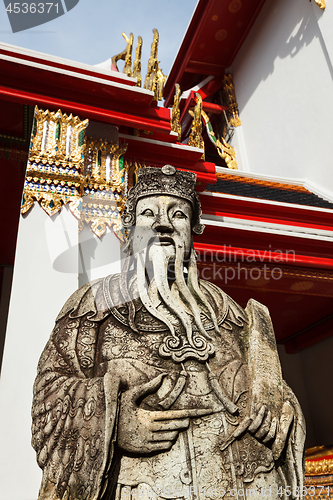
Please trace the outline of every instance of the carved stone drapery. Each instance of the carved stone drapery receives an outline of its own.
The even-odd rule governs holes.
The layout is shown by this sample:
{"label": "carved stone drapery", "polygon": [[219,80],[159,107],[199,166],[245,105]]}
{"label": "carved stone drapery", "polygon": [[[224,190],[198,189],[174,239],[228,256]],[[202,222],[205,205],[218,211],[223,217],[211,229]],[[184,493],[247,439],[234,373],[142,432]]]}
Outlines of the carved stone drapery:
{"label": "carved stone drapery", "polygon": [[101,278],[83,286],[70,297],[57,317],[55,327],[41,357],[34,387],[32,441],[43,476],[38,500],[101,500],[105,498],[119,500],[144,496],[153,500],[184,498],[194,500],[202,496],[211,500],[269,496],[275,499],[291,491],[294,500],[302,500],[305,423],[298,401],[283,379],[271,320],[267,307],[250,298],[245,310],[213,283],[199,280],[192,237],[199,230],[201,210],[199,199],[195,191],[196,175],[165,164],[160,168],[137,169],[137,182],[128,197],[123,222],[128,231],[125,263],[121,274]]}

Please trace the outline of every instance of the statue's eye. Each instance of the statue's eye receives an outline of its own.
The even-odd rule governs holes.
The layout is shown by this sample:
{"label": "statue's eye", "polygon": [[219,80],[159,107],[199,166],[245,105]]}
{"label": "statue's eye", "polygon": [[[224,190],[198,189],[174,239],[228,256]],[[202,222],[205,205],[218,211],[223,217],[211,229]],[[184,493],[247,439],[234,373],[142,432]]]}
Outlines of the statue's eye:
{"label": "statue's eye", "polygon": [[174,218],[186,218],[187,216],[180,210],[176,210],[173,215]]}
{"label": "statue's eye", "polygon": [[140,215],[146,216],[149,217],[153,217],[154,215],[153,211],[150,209],[148,208],[144,210]]}

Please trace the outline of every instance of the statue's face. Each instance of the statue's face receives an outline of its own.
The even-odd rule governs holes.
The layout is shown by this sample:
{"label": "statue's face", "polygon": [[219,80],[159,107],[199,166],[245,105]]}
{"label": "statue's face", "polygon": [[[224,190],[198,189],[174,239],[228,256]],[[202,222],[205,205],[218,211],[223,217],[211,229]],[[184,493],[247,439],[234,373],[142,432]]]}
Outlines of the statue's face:
{"label": "statue's face", "polygon": [[165,255],[170,259],[174,259],[176,254],[176,247],[184,247],[184,256],[187,260],[190,254],[192,238],[191,233],[191,228],[192,208],[190,203],[186,200],[173,196],[165,196],[157,195],[142,198],[138,202],[136,208],[136,226],[134,235],[133,248],[135,254],[141,251],[149,245],[149,252],[148,256],[151,261],[154,257],[154,252],[157,247],[162,248]]}

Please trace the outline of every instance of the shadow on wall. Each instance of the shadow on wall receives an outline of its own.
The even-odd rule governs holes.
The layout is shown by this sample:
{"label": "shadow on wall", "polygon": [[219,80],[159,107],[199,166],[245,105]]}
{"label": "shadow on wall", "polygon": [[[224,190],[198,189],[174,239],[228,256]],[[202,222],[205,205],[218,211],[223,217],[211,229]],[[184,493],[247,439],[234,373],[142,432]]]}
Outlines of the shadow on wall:
{"label": "shadow on wall", "polygon": [[[235,86],[241,89],[242,99],[239,103],[240,109],[244,108],[261,82],[266,80],[273,73],[276,59],[294,58],[304,49],[312,43],[314,39],[319,39],[330,73],[333,80],[333,67],[330,59],[311,3],[305,0],[269,0],[265,4],[255,24],[232,65],[232,70],[235,81],[239,78]],[[285,86],[281,91],[288,91],[288,74],[286,74]]]}

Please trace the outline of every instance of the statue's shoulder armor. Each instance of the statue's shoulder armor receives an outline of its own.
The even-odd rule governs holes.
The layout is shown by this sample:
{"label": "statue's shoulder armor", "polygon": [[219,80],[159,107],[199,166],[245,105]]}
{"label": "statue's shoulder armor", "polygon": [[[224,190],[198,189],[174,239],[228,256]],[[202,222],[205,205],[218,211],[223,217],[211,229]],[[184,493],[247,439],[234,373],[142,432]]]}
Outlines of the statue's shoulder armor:
{"label": "statue's shoulder armor", "polygon": [[[105,278],[99,278],[84,285],[74,292],[66,302],[57,317],[56,322],[67,316],[70,318],[78,318],[88,314],[90,319],[94,321],[99,321],[104,319],[110,312],[105,300],[103,290],[103,285]],[[113,275],[109,278],[113,278],[117,281],[119,281],[119,275]]]}
{"label": "statue's shoulder armor", "polygon": [[230,329],[230,322],[240,327],[242,327],[249,322],[247,312],[227,294],[223,290],[213,283],[203,280],[199,280],[200,286],[214,310],[217,318],[219,326],[223,324],[224,328]]}

